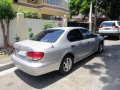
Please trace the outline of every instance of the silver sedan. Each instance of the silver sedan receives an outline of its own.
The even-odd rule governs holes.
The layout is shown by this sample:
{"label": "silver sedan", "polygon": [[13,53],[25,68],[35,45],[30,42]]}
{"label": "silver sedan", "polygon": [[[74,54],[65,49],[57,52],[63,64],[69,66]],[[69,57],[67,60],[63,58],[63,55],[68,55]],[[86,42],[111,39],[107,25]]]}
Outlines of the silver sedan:
{"label": "silver sedan", "polygon": [[66,74],[71,71],[73,64],[83,59],[96,52],[102,53],[101,52],[103,51],[104,41],[103,37],[96,35],[95,35],[90,32],[85,28],[81,27],[61,27],[57,28],[51,28],[47,30],[41,32],[30,40],[26,40],[18,42],[13,45],[15,50],[11,57],[16,67],[24,72],[34,76],[38,76],[44,74],[57,70],[62,74]]}

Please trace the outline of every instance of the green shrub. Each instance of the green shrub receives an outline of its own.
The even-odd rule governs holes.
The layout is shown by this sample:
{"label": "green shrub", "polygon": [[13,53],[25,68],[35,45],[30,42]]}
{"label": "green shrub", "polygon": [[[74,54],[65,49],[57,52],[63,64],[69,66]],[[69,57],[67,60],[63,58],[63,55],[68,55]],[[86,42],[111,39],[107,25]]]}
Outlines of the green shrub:
{"label": "green shrub", "polygon": [[53,28],[54,26],[52,22],[46,22],[44,25],[44,30],[49,28]]}
{"label": "green shrub", "polygon": [[15,41],[15,42],[19,42],[20,41],[20,37],[16,35],[15,39],[14,37]]}
{"label": "green shrub", "polygon": [[33,36],[32,28],[29,28],[28,30],[30,40]]}
{"label": "green shrub", "polygon": [[31,11],[25,8],[21,7],[18,9],[18,12],[23,13],[25,16],[25,18],[30,18],[39,19],[39,17],[38,13],[34,12]]}

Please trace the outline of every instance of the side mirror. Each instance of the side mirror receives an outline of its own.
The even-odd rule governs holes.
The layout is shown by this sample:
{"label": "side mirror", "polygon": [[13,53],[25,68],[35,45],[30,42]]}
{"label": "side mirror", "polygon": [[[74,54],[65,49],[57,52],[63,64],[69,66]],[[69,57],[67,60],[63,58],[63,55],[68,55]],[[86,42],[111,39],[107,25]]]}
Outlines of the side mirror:
{"label": "side mirror", "polygon": [[93,34],[93,37],[98,37],[98,35]]}

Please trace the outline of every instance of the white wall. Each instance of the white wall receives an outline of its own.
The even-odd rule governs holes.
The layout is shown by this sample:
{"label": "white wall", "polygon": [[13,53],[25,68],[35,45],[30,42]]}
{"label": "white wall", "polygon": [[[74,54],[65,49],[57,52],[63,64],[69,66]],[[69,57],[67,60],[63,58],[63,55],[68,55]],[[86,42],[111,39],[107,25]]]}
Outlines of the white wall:
{"label": "white wall", "polygon": [[[18,30],[17,21],[16,17],[15,19],[11,21],[10,26],[10,30],[9,34],[10,32],[9,36],[10,34],[9,42],[11,46],[15,41],[14,37],[15,38],[16,37]],[[0,27],[0,47],[4,46],[3,37],[3,33],[1,28],[1,24]]]}
{"label": "white wall", "polygon": [[26,18],[25,21],[25,26],[27,38],[28,38],[29,34],[28,32],[29,28],[32,28],[33,34],[35,35],[39,33],[39,32],[43,30],[43,20],[39,19],[30,19]]}
{"label": "white wall", "polygon": [[16,34],[18,36],[19,35],[18,32],[19,32],[18,29],[17,18],[15,18],[15,19],[11,21],[10,26],[9,41],[10,45],[12,45],[15,41]]}
{"label": "white wall", "polygon": [[36,19],[30,19],[26,18],[25,21],[26,26],[25,24],[26,29],[25,27],[27,36],[27,39],[29,35],[28,32],[29,28],[32,28],[33,34],[35,35],[44,30],[44,24],[47,23],[52,23],[54,27],[58,27],[58,25],[59,21],[48,20]]}
{"label": "white wall", "polygon": [[[33,34],[35,35],[42,31],[43,31],[44,27],[44,24],[47,23],[52,23],[54,27],[58,27],[59,23],[59,21],[47,20],[38,19],[34,19],[24,18],[25,20],[24,19],[25,23],[25,29],[26,37],[29,38],[29,33],[28,32],[29,28],[32,28]],[[20,28],[19,30],[18,28],[18,22],[16,17],[15,19],[11,21],[10,26],[10,34],[8,35],[10,35],[9,39],[10,37],[9,42],[11,46],[15,41],[16,34],[18,37],[19,33]],[[4,43],[3,45],[3,37],[1,27],[0,25],[0,47],[3,47]]]}

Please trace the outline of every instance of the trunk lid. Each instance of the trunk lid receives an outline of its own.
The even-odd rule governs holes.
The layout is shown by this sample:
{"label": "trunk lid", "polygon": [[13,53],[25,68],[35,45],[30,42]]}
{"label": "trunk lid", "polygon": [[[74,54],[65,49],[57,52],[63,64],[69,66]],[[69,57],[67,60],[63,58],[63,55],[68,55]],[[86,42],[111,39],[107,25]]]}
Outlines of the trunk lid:
{"label": "trunk lid", "polygon": [[27,52],[31,51],[42,52],[43,52],[43,50],[47,49],[53,46],[52,45],[51,43],[43,42],[36,41],[30,40],[24,40],[26,41],[21,41],[16,43],[13,45],[15,49],[15,54],[20,56],[24,58],[26,58],[27,54],[26,56]]}

